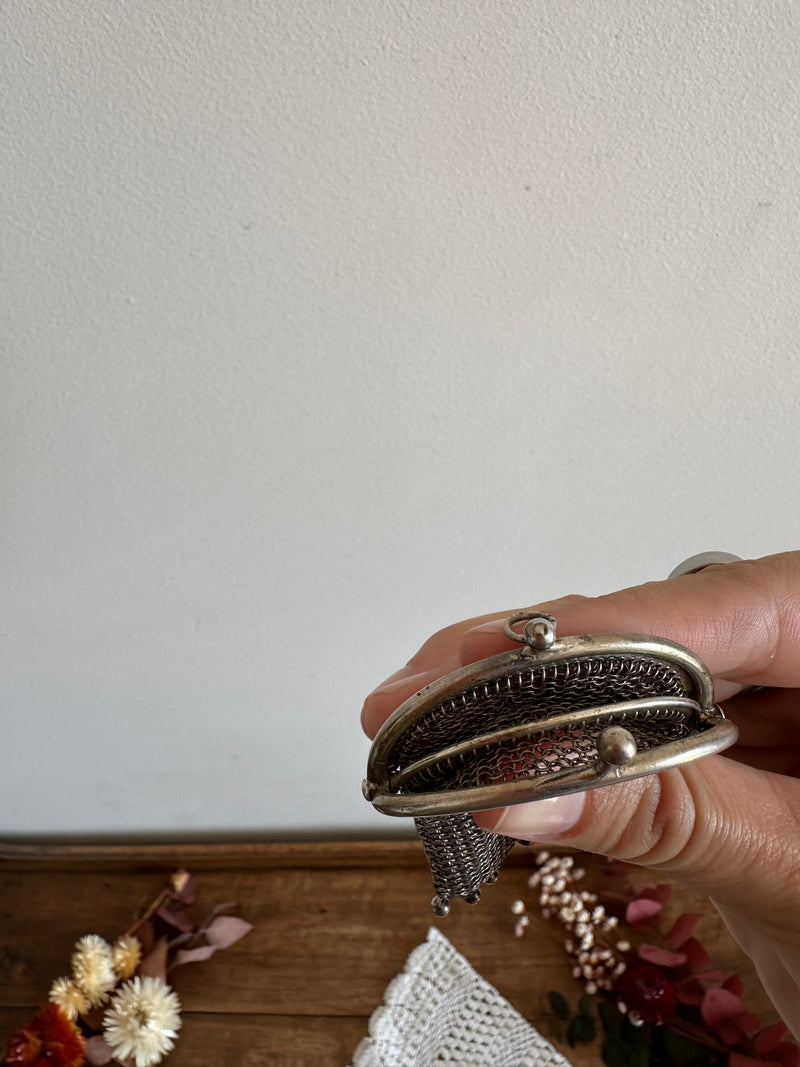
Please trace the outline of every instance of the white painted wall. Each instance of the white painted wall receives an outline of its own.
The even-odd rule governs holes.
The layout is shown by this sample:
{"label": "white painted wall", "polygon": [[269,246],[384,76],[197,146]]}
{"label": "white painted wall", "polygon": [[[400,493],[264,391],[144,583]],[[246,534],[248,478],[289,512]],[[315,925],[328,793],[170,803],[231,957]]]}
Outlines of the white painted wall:
{"label": "white painted wall", "polygon": [[800,25],[791,2],[660,3],[650,0],[553,4],[538,0],[57,0],[3,4],[2,219],[2,540],[0,834],[213,830],[396,829],[360,799],[367,745],[357,726],[362,696],[435,629],[460,617],[570,591],[598,592],[666,574],[681,557],[714,547],[749,556],[797,546],[800,360]]}

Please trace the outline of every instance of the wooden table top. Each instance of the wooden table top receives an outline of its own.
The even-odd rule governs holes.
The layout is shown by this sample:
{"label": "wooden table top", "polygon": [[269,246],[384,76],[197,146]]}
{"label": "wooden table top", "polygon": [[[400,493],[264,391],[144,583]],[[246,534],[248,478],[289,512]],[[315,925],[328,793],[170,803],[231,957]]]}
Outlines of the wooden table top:
{"label": "wooden table top", "polygon": [[[53,979],[67,972],[75,939],[91,931],[113,940],[161,889],[169,872],[184,866],[195,875],[200,891],[199,913],[223,901],[237,901],[236,913],[254,924],[254,930],[241,941],[208,961],[176,970],[173,984],[183,1003],[183,1027],[175,1049],[165,1062],[172,1067],[218,1067],[221,1063],[251,1067],[347,1067],[390,980],[401,970],[410,951],[425,939],[429,926],[437,926],[482,975],[578,1067],[600,1064],[598,1045],[570,1048],[558,1041],[544,995],[553,987],[575,1000],[582,990],[572,978],[560,930],[536,917],[523,938],[514,938],[511,903],[520,896],[533,906],[536,902],[525,882],[534,865],[531,849],[514,849],[495,886],[485,887],[482,901],[474,908],[456,900],[448,918],[436,918],[428,907],[433,889],[422,849],[416,841],[336,842],[307,843],[203,844],[142,846],[0,846],[0,1046],[44,1002]],[[743,976],[748,1004],[765,1023],[776,1017],[746,958],[741,954],[708,903],[676,887],[669,911],[703,911],[698,933],[716,965]],[[592,857],[581,857],[592,874]]]}

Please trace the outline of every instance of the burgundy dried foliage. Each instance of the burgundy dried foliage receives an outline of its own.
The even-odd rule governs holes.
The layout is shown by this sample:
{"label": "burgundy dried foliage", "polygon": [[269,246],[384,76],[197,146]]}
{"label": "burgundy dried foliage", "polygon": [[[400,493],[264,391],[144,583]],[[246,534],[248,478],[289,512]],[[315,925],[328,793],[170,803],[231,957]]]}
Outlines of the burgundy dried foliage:
{"label": "burgundy dried foliage", "polygon": [[625,921],[635,929],[654,929],[658,926],[655,921],[662,911],[662,903],[651,899],[639,897],[631,901],[626,908]]}
{"label": "burgundy dried foliage", "polygon": [[788,1031],[788,1027],[783,1023],[776,1023],[759,1031],[754,1040],[755,1049],[761,1054],[770,1054],[783,1040]]}
{"label": "burgundy dried foliage", "polygon": [[[702,915],[698,913],[685,913],[678,916],[664,933],[664,909],[670,899],[671,887],[664,885],[649,885],[637,892],[627,877],[634,867],[611,860],[600,869],[606,880],[601,895],[603,900],[616,904],[631,932],[647,936],[631,952],[627,967],[614,986],[612,1001],[621,1001],[646,1024],[666,1023],[669,1027],[717,1050],[728,1046],[728,1067],[800,1067],[800,1047],[786,1040],[787,1028],[782,1022],[763,1027],[743,999],[744,985],[739,975],[730,974],[711,966],[709,953],[694,934]],[[612,880],[621,877],[623,882],[611,884]]]}
{"label": "burgundy dried foliage", "polygon": [[189,913],[183,907],[173,907],[165,905],[157,909],[156,916],[169,926],[184,933],[188,933],[192,932],[196,929],[196,925]]}
{"label": "burgundy dried foliage", "polygon": [[716,1029],[722,1022],[732,1020],[745,1014],[747,1010],[742,998],[734,993],[721,987],[706,990],[701,1006],[701,1013],[704,1021],[711,1027]]}
{"label": "burgundy dried foliage", "polygon": [[170,881],[172,889],[172,896],[186,906],[191,906],[197,902],[199,895],[196,882],[188,871],[182,869],[174,873],[171,877]]}
{"label": "burgundy dried foliage", "polygon": [[675,922],[669,931],[664,937],[665,943],[672,948],[676,948],[680,946],[689,938],[693,935],[695,927],[700,918],[700,913],[683,913]]}
{"label": "burgundy dried foliage", "polygon": [[217,948],[224,949],[234,944],[247,934],[253,928],[251,924],[240,918],[228,915],[215,917],[206,928],[205,935],[209,943]]}
{"label": "burgundy dried foliage", "polygon": [[217,946],[207,944],[191,949],[177,949],[172,965],[172,968],[188,963],[203,961],[209,958],[217,951]]}
{"label": "burgundy dried foliage", "polygon": [[638,952],[639,958],[658,967],[671,969],[683,966],[687,961],[687,955],[682,952],[677,952],[655,945],[644,943],[639,946]]}
{"label": "burgundy dried foliage", "polygon": [[698,977],[690,975],[679,980],[675,984],[676,997],[679,1002],[688,1006],[698,1007],[702,1002],[705,991],[705,987],[702,981]]}
{"label": "burgundy dried foliage", "polygon": [[783,1042],[772,1050],[771,1054],[772,1058],[777,1060],[781,1067],[797,1067],[800,1062],[800,1050],[795,1044],[788,1042]]}
{"label": "burgundy dried foliage", "polygon": [[721,987],[739,996],[743,996],[744,992],[744,984],[741,978],[738,974],[733,974],[725,978],[721,983]]}
{"label": "burgundy dried foliage", "polygon": [[671,898],[672,890],[671,886],[664,884],[653,884],[644,887],[638,894],[639,898],[655,900],[663,906],[667,904]]}
{"label": "burgundy dried foliage", "polygon": [[694,937],[690,937],[680,944],[680,950],[686,955],[688,964],[691,969],[695,971],[704,971],[709,967],[710,959],[708,952],[700,942]]}

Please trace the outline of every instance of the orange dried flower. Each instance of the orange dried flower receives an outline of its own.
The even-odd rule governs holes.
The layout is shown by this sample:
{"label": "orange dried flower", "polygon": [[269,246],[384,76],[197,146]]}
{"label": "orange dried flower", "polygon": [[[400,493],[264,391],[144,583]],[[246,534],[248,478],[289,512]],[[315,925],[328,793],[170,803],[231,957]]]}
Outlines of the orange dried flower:
{"label": "orange dried flower", "polygon": [[85,1045],[79,1030],[54,1003],[49,1003],[22,1028],[9,1039],[4,1063],[29,1067],[80,1067],[85,1061]]}

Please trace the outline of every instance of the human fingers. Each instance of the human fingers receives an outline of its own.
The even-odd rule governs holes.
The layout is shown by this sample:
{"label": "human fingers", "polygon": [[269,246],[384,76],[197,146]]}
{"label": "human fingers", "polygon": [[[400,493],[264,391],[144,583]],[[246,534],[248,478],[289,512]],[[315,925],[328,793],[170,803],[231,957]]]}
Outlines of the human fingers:
{"label": "human fingers", "polygon": [[[487,625],[497,624],[498,633],[502,634],[502,623],[513,611],[507,611],[487,614],[450,625],[431,636],[410,659],[407,665],[382,682],[367,696],[362,709],[361,718],[362,726],[368,736],[373,737],[386,718],[406,699],[431,682],[470,661],[464,660],[462,654],[463,639],[467,633]],[[575,597],[564,597],[541,605],[536,609],[552,614],[559,612],[568,601],[583,598]],[[506,646],[511,643],[505,638]]]}
{"label": "human fingers", "polygon": [[787,916],[797,912],[796,872],[800,867],[800,781],[765,772],[720,756],[713,756],[662,773],[561,798],[476,813],[475,819],[483,828],[517,838],[570,846],[674,873],[738,913],[753,913],[753,921],[768,936],[790,937],[800,947],[800,930],[792,920],[787,934]]}
{"label": "human fingers", "polygon": [[[652,633],[687,646],[704,660],[713,675],[736,686],[749,685],[800,687],[800,552],[794,552],[709,567],[700,572],[669,580],[650,583],[594,598],[566,597],[556,614],[559,636],[598,632]],[[462,632],[458,656],[462,663],[470,663],[510,647],[510,640],[502,633],[502,621],[488,619]],[[723,690],[716,695],[722,700],[729,694]]]}
{"label": "human fingers", "polygon": [[[755,707],[772,705],[773,717],[761,717],[761,739],[775,745],[788,740],[783,728],[792,715],[793,697],[776,699],[756,693],[739,695],[730,705],[747,728],[737,760],[712,757],[663,774],[583,794],[476,814],[479,824],[508,836],[565,843],[640,863],[676,870],[719,899],[741,907],[749,891],[768,896],[769,881],[791,882],[799,848],[800,784],[795,780],[739,762],[759,740],[758,722],[748,721]],[[569,601],[558,617],[560,633],[574,634],[599,630],[653,633],[679,641],[701,655],[713,673],[735,684],[798,686],[800,676],[800,552],[716,567],[671,581],[654,583],[591,600]],[[460,659],[481,658],[506,646],[496,623],[483,624],[463,634]],[[749,877],[742,877],[742,861],[753,864]]]}
{"label": "human fingers", "polygon": [[456,656],[452,655],[448,658],[442,659],[437,665],[427,670],[399,672],[377,687],[366,699],[362,708],[361,719],[362,728],[369,737],[373,738],[382,724],[396,708],[400,706],[406,699],[443,675],[460,666]]}
{"label": "human fingers", "polygon": [[[800,575],[800,552],[792,552],[709,567],[700,572],[592,598],[572,595],[538,605],[536,609],[556,616],[560,636],[596,632],[647,633],[674,639],[702,657],[715,677],[716,699],[725,700],[745,685],[800,686]],[[509,611],[485,615],[448,626],[430,637],[402,670],[377,688],[367,697],[362,712],[362,726],[371,737],[392,711],[410,695],[454,667],[479,660],[512,647],[501,626]]]}

